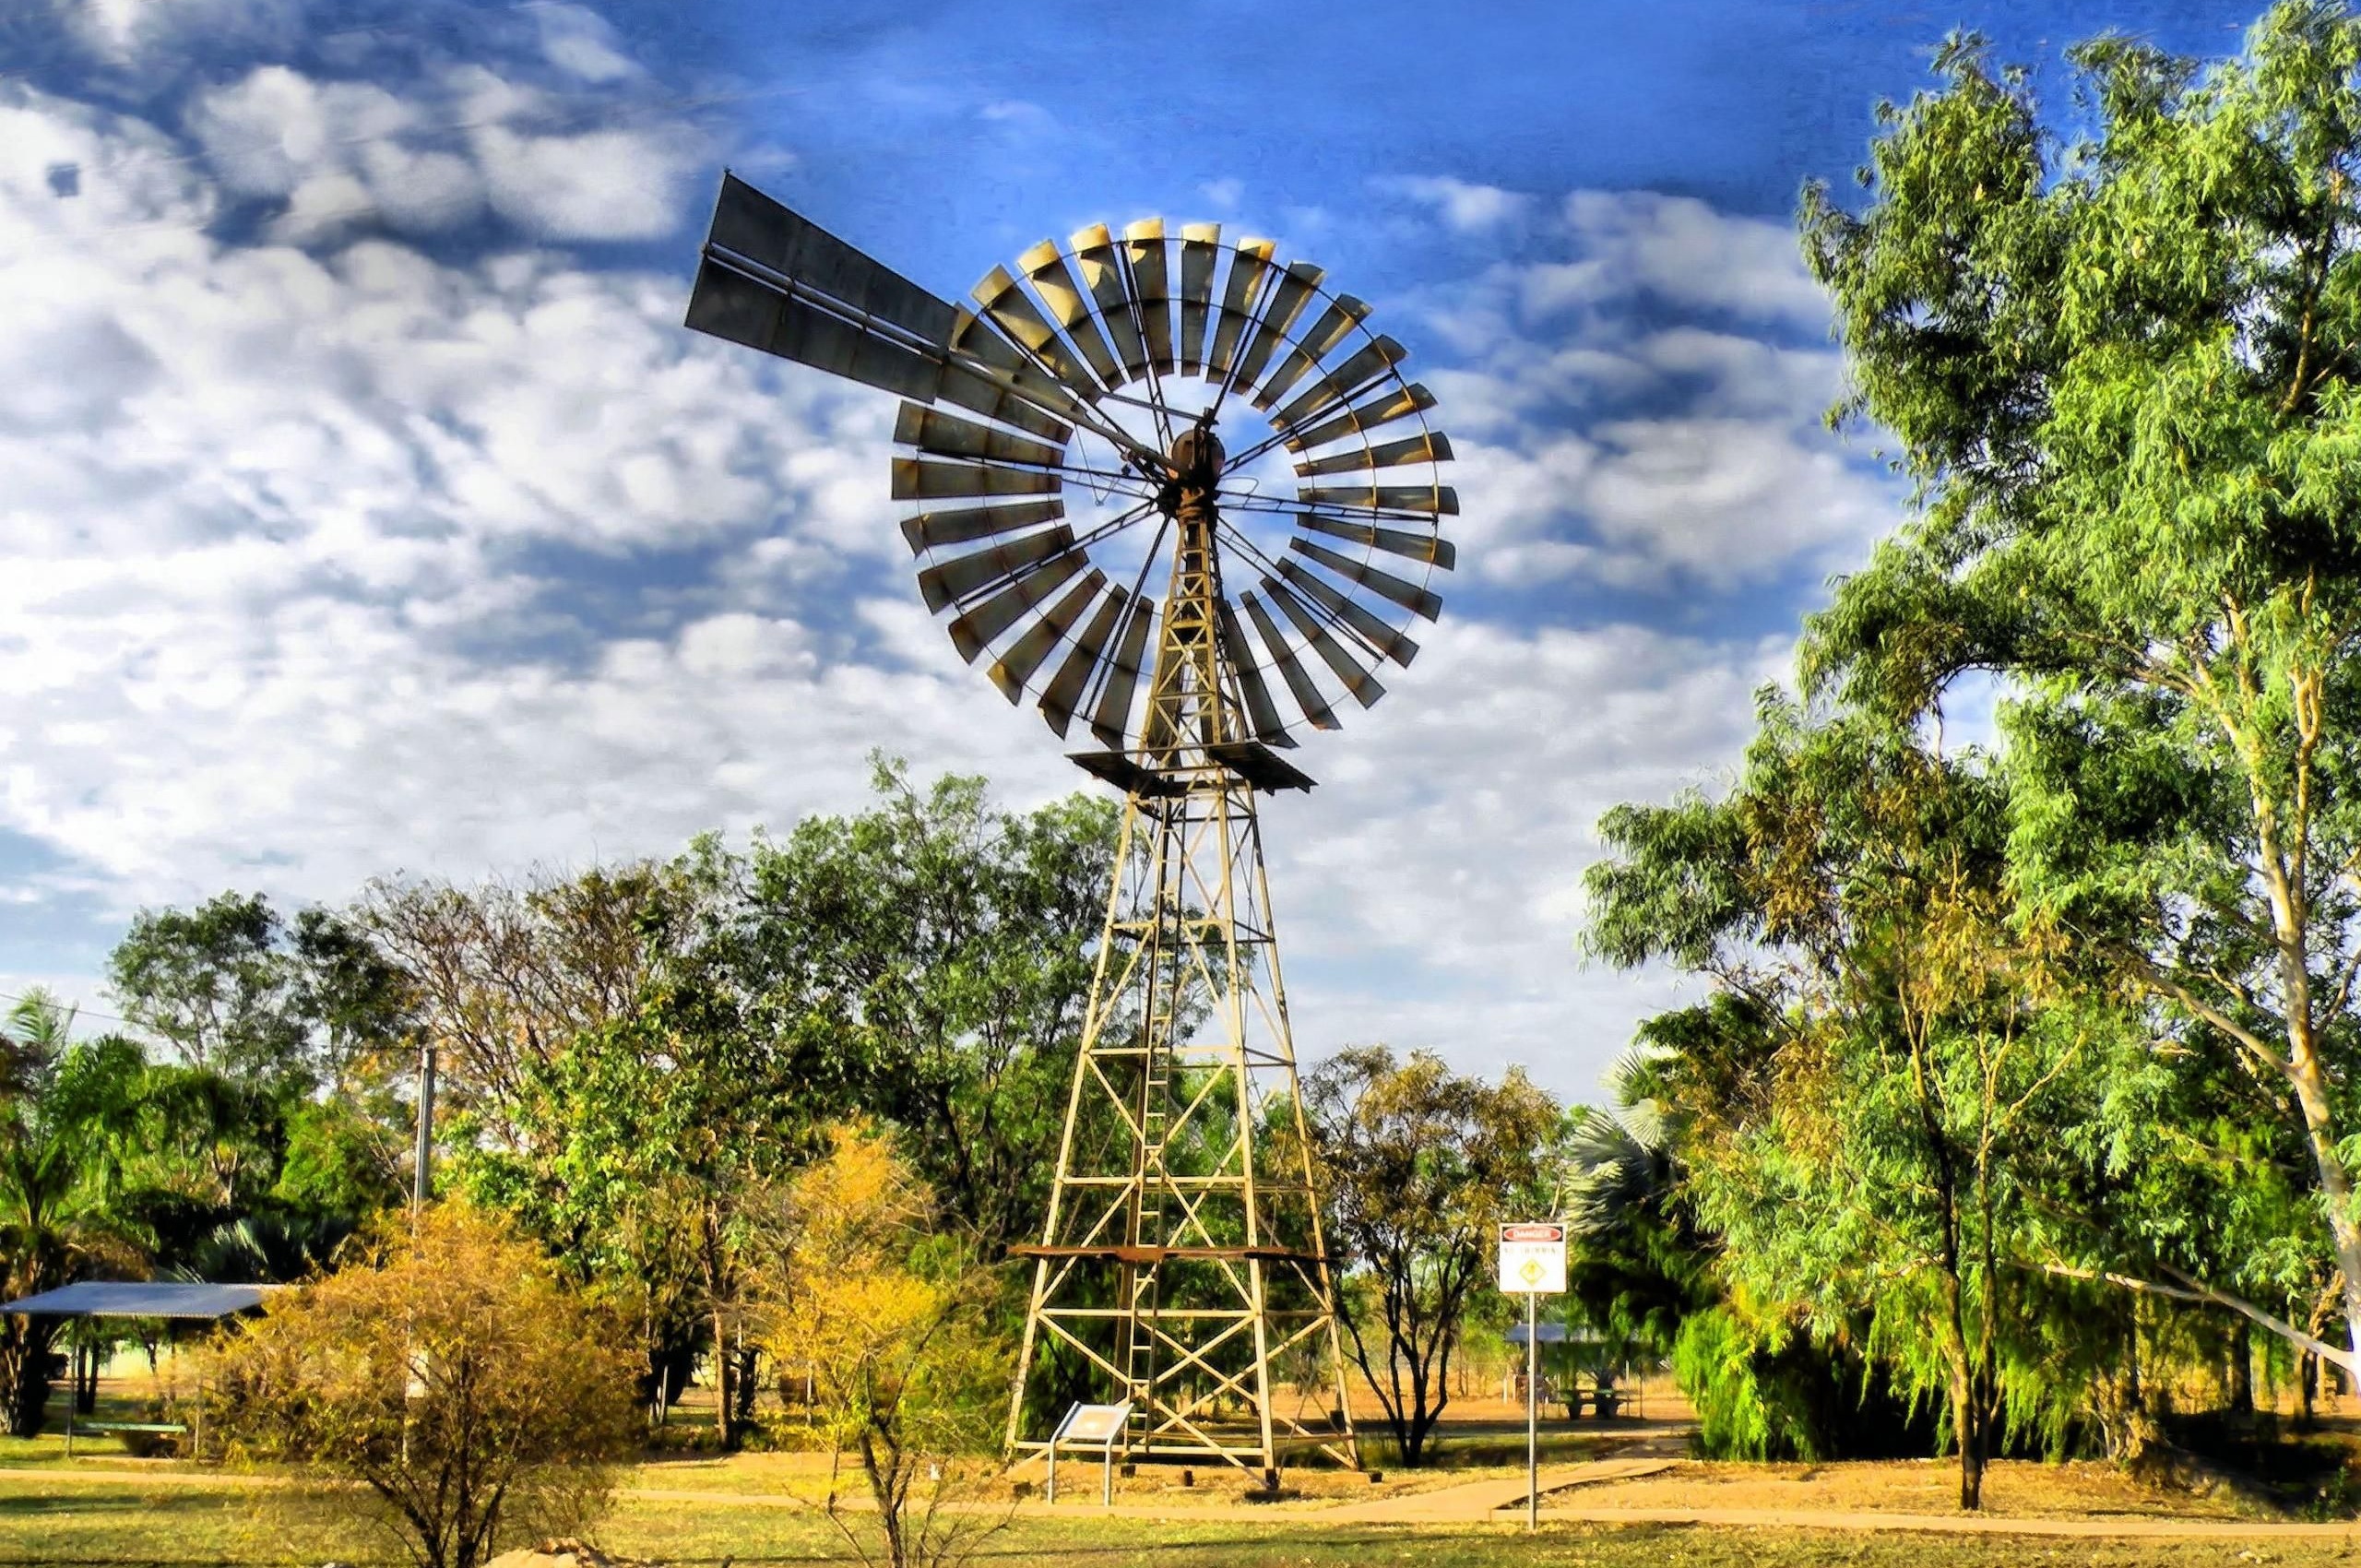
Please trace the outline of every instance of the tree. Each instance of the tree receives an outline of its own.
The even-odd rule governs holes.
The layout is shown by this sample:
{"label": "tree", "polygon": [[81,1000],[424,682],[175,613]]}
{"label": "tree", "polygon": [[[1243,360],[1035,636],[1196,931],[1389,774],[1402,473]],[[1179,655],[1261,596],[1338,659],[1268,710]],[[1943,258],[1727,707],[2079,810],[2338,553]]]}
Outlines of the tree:
{"label": "tree", "polygon": [[422,1568],[476,1568],[506,1541],[578,1530],[602,1512],[611,1494],[611,1464],[632,1431],[631,1371],[611,1324],[564,1288],[545,1256],[504,1222],[462,1206],[444,1205],[421,1214],[414,1227],[378,1229],[371,1254],[326,1277],[272,1297],[263,1315],[223,1331],[211,1372],[214,1427],[243,1457],[299,1465],[331,1483],[322,1495],[360,1508]]}
{"label": "tree", "polygon": [[[126,1215],[125,1171],[152,1129],[148,1064],[136,1044],[113,1037],[85,1044],[70,1042],[71,1014],[38,990],[14,1005],[0,1040],[0,1290],[11,1301],[56,1288],[102,1262],[126,1266],[137,1261],[141,1238]],[[40,1431],[51,1385],[50,1356],[59,1320],[10,1314],[0,1328],[0,1395],[9,1434],[28,1438]]]}
{"label": "tree", "polygon": [[441,1101],[454,1114],[469,1113],[475,1134],[502,1147],[518,1147],[522,1134],[508,1118],[524,1102],[527,1074],[555,1063],[575,1038],[622,1021],[640,1002],[652,956],[644,921],[652,901],[667,897],[665,867],[648,861],[564,876],[538,873],[519,883],[492,881],[469,889],[447,882],[382,879],[371,883],[352,911],[351,921],[397,969],[406,1007],[416,1028],[441,1049]]}
{"label": "tree", "polygon": [[875,1544],[840,1507],[832,1471],[827,1515],[864,1561],[910,1568],[961,1560],[1007,1520],[1007,1513],[968,1507],[967,1482],[993,1474],[997,1467],[963,1470],[961,1462],[992,1446],[1011,1371],[1008,1347],[987,1329],[990,1284],[964,1241],[933,1233],[933,1196],[896,1153],[891,1139],[858,1126],[836,1129],[829,1154],[796,1177],[779,1207],[766,1277],[765,1346],[780,1365],[805,1370],[814,1392],[814,1419],[839,1464],[848,1451],[857,1456],[876,1518]]}
{"label": "tree", "polygon": [[1416,1467],[1429,1457],[1437,1422],[1449,1402],[1449,1371],[1470,1291],[1487,1277],[1494,1258],[1498,1223],[1539,1206],[1554,1165],[1559,1107],[1513,1067],[1498,1086],[1453,1074],[1439,1058],[1421,1051],[1401,1060],[1382,1045],[1347,1049],[1304,1079],[1304,1094],[1317,1180],[1331,1206],[1330,1241],[1367,1280],[1383,1332],[1351,1307],[1353,1289],[1339,1293],[1351,1353],[1381,1403],[1406,1466]]}
{"label": "tree", "polygon": [[1700,1193],[1688,1164],[1691,1099],[1739,1100],[1747,1091],[1726,1075],[1733,1062],[1767,1055],[1777,1031],[1754,1000],[1722,990],[1697,1005],[1643,1020],[1639,1042],[1608,1075],[1612,1105],[1573,1107],[1566,1146],[1565,1213],[1570,1230],[1569,1301],[1572,1311],[1617,1343],[1638,1347],[1667,1360],[1698,1418],[1694,1446],[1706,1457],[1746,1460],[1880,1458],[1924,1455],[1934,1447],[1933,1420],[1858,1344],[1802,1332],[1781,1300],[1764,1301],[1721,1265],[1725,1240],[1699,1213]]}
{"label": "tree", "polygon": [[2238,59],[2203,66],[2118,36],[2073,51],[2088,134],[2069,138],[2045,121],[2023,71],[1996,69],[1975,36],[1955,37],[1938,57],[1939,89],[1882,111],[1857,212],[1815,187],[1803,203],[1807,257],[1834,298],[1853,388],[1839,418],[1881,425],[1917,487],[1918,513],[1812,625],[1804,662],[1812,688],[1904,719],[1935,710],[1960,674],[1991,671],[2006,680],[2011,879],[2031,909],[2142,992],[2160,1032],[2194,1059],[2237,1058],[2308,1156],[2324,1257],[2341,1289],[2342,1345],[2327,1345],[2180,1253],[2129,1259],[2107,1276],[2219,1303],[2353,1370],[2361,1352],[2361,1215],[2349,1153],[2361,1123],[2344,1087],[2361,1068],[2355,992],[2361,945],[2361,469],[2352,461],[2361,370],[2361,25],[2344,6],[2296,0],[2266,13]]}
{"label": "tree", "polygon": [[1942,758],[1876,716],[1840,715],[1821,722],[1769,694],[1741,780],[1726,801],[1618,808],[1601,827],[1615,854],[1592,871],[1594,946],[1624,967],[1669,956],[1754,1004],[1715,1046],[1757,1057],[1746,1077],[1677,1056],[1658,1066],[1681,1111],[1690,1182],[1702,1220],[1721,1238],[1724,1277],[1758,1299],[1787,1305],[1830,1343],[1863,1324],[1905,1380],[1940,1398],[1961,1463],[1961,1506],[1979,1507],[1983,1469],[1998,1444],[2012,1371],[2021,1418],[2045,1388],[2025,1348],[2023,1318],[2045,1262],[2065,1248],[2055,1197],[2076,1170],[2068,1158],[2101,1110],[2089,1101],[2101,1043],[2121,1036],[2103,984],[2064,989],[2056,943],[2037,921],[2015,922],[2006,886],[2006,792],[1976,754]]}
{"label": "tree", "polygon": [[767,983],[827,1036],[860,1105],[901,1130],[903,1149],[947,1210],[989,1249],[1032,1235],[1039,1227],[1092,970],[1086,955],[1104,921],[1117,819],[1112,804],[1078,794],[1023,816],[993,809],[981,778],[947,776],[921,793],[898,762],[875,761],[876,807],[857,816],[806,818],[784,842],[756,844],[751,888]]}
{"label": "tree", "polygon": [[335,1075],[364,1053],[383,1048],[404,1032],[397,975],[361,932],[330,911],[307,908],[290,929],[262,896],[224,892],[192,910],[140,910],[109,958],[112,985],[127,1018],[170,1043],[190,1064],[241,1080],[291,1076],[306,1083]]}
{"label": "tree", "polygon": [[632,1293],[651,1330],[665,1310],[693,1309],[703,1323],[716,1392],[716,1436],[725,1448],[735,1443],[739,1413],[753,1402],[742,1319],[753,1218],[771,1186],[815,1149],[818,1127],[841,1099],[831,1062],[778,992],[747,987],[749,928],[740,862],[704,839],[679,861],[635,880],[645,897],[637,924],[647,954],[637,1003],[552,1051],[522,1060],[498,1115],[509,1140],[463,1147],[454,1171],[464,1191],[517,1216],[590,1281]]}

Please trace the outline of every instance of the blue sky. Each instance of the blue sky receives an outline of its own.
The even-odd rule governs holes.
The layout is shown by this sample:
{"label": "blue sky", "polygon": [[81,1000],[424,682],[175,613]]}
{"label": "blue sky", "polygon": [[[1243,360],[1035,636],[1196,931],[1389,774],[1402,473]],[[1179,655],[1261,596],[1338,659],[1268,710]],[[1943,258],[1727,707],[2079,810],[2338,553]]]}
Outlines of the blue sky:
{"label": "blue sky", "polygon": [[1819,428],[1840,369],[1787,226],[1806,178],[1845,182],[1866,149],[1874,101],[1917,87],[1932,43],[1964,24],[2033,64],[2108,27],[2197,53],[2235,48],[2249,8],[2201,4],[985,5],[343,4],[310,0],[16,0],[0,11],[0,992],[47,982],[104,1012],[102,957],[130,910],[236,888],[337,902],[374,873],[479,876],[678,849],[690,836],[859,806],[871,748],[990,777],[1018,805],[1079,786],[1050,736],[960,663],[918,602],[884,489],[893,400],[689,336],[677,326],[705,216],[725,164],[947,297],[1043,236],[1154,212],[1272,236],[1370,302],[1442,399],[1465,508],[1443,620],[1384,704],[1299,754],[1323,788],[1274,803],[1265,823],[1302,1051],[1380,1038],[1490,1072],[1512,1061],[1580,1096],[1672,982],[1584,968],[1572,947],[1599,811],[1724,778],[1745,740],[1750,691],[1787,672],[1796,622],[1897,515],[1902,497],[1869,453]]}

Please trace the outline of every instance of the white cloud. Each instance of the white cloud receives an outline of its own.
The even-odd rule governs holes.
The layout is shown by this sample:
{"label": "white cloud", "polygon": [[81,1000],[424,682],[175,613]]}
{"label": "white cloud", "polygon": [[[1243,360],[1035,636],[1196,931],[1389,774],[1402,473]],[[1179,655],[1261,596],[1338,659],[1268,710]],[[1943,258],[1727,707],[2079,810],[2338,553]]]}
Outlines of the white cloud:
{"label": "white cloud", "polygon": [[1533,259],[1495,264],[1475,285],[1436,291],[1424,313],[1465,362],[1422,373],[1442,399],[1442,417],[1454,435],[1465,515],[1459,531],[1473,571],[1499,584],[1582,579],[1620,588],[1724,592],[1807,571],[1833,569],[1895,517],[1900,499],[1891,477],[1829,436],[1821,417],[1839,389],[1839,359],[1834,348],[1793,342],[1799,330],[1824,329],[1828,308],[1782,228],[1652,193],[1584,193],[1567,198],[1565,222]]}
{"label": "white cloud", "polygon": [[[186,181],[125,181],[148,137],[70,104],[21,94],[0,113],[0,283],[14,303],[0,330],[0,577],[11,583],[11,626],[0,652],[0,728],[11,737],[0,821],[70,859],[51,891],[99,884],[122,903],[185,897],[234,879],[264,850],[282,892],[331,897],[387,861],[471,868],[609,849],[662,851],[695,827],[842,800],[872,742],[920,750],[978,696],[963,668],[955,702],[942,671],[856,667],[804,621],[899,548],[883,496],[884,413],[811,375],[783,374],[682,330],[671,280],[577,271],[532,253],[456,268],[374,240],[314,256],[280,245],[219,248],[192,226],[211,204]],[[694,611],[649,637],[623,637],[575,612],[564,576],[536,575],[526,546],[572,546],[616,555],[700,547],[738,558],[802,540],[792,572],[717,568]],[[473,652],[489,642],[566,634],[591,639],[592,660]],[[53,196],[38,171],[59,155],[94,170],[87,200]]]}
{"label": "white cloud", "polygon": [[532,236],[572,240],[640,240],[668,233],[679,217],[687,177],[701,153],[700,139],[678,124],[569,132],[557,127],[563,107],[545,93],[476,65],[447,69],[397,94],[371,82],[321,81],[280,65],[256,66],[240,80],[199,95],[188,112],[186,123],[227,190],[238,196],[285,198],[276,235],[303,244],[355,224],[384,225],[406,233],[447,230],[473,220],[487,208]]}
{"label": "white cloud", "polygon": [[1053,133],[1058,127],[1056,116],[1038,103],[1023,100],[1001,100],[986,103],[977,112],[980,119],[1012,136],[1039,137]]}
{"label": "white cloud", "polygon": [[60,0],[69,26],[93,53],[115,64],[131,64],[169,52],[173,45],[196,37],[217,43],[225,40],[283,41],[294,36],[308,7],[303,0]]}
{"label": "white cloud", "polygon": [[1299,987],[1298,1022],[1308,1052],[1378,1038],[1402,1047],[1441,1043],[1469,1066],[1521,1062],[1560,1090],[1582,1093],[1623,1045],[1636,1007],[1670,994],[1660,977],[1639,983],[1580,965],[1575,948],[1582,913],[1581,873],[1602,851],[1592,829],[1607,807],[1624,800],[1663,799],[1733,760],[1749,732],[1753,689],[1787,672],[1791,650],[1785,638],[1738,645],[1624,627],[1523,632],[1465,619],[1441,622],[1397,693],[1358,719],[1348,735],[1301,758],[1323,786],[1268,811],[1275,898],[1298,966],[1334,979]]}
{"label": "white cloud", "polygon": [[1393,190],[1433,208],[1451,230],[1463,234],[1481,233],[1521,219],[1532,206],[1529,196],[1493,186],[1447,177],[1418,176],[1381,181],[1381,188]]}
{"label": "white cloud", "polygon": [[[676,849],[690,833],[859,805],[872,748],[991,776],[1019,803],[1080,785],[1031,711],[1006,708],[916,602],[883,483],[892,402],[684,333],[678,279],[587,268],[558,251],[525,247],[456,265],[384,237],[352,242],[338,212],[365,203],[395,228],[441,233],[487,212],[552,238],[659,232],[686,154],[676,128],[566,127],[542,88],[479,65],[394,91],[265,66],[205,95],[188,121],[202,160],[156,127],[18,89],[0,103],[0,564],[12,596],[0,649],[0,824],[63,861],[18,883],[52,906],[181,902],[231,885],[330,899],[394,867],[454,874]],[[1524,1058],[1558,1087],[1581,1093],[1663,984],[1582,970],[1571,948],[1593,821],[1613,800],[1655,797],[1735,755],[1755,683],[1785,664],[1786,646],[1684,638],[1631,626],[1517,627],[1459,614],[1456,602],[1390,701],[1299,754],[1323,788],[1269,806],[1274,885],[1306,1054],[1359,1038],[1442,1046],[1469,1066]],[[1505,267],[1458,291],[1445,337],[1464,363],[1428,374],[1462,444],[1466,572],[1478,579],[1733,583],[1770,574],[1863,526],[1856,476],[1805,434],[1827,386],[1826,354],[1759,340],[1731,322],[1616,331],[1607,322],[1689,220],[1640,214],[1588,230],[1610,239],[1537,265],[1599,263],[1585,306],[1532,314],[1530,271]],[[263,243],[226,246],[208,228],[225,204],[262,197],[289,204]],[[566,36],[550,57],[586,80],[606,67]],[[63,161],[83,170],[82,195],[56,196],[46,171]]]}
{"label": "white cloud", "polygon": [[1810,328],[1825,327],[1827,301],[1801,266],[1795,232],[1785,224],[1723,214],[1698,199],[1647,192],[1576,191],[1564,200],[1563,218],[1582,261],[1535,269],[1528,275],[1526,303],[1537,315],[1597,300],[1603,291],[1638,286],[1673,303]]}
{"label": "white cloud", "polygon": [[582,6],[548,0],[533,0],[528,7],[540,30],[542,53],[552,64],[585,82],[610,83],[641,75],[640,67],[617,49],[615,34],[605,19]]}

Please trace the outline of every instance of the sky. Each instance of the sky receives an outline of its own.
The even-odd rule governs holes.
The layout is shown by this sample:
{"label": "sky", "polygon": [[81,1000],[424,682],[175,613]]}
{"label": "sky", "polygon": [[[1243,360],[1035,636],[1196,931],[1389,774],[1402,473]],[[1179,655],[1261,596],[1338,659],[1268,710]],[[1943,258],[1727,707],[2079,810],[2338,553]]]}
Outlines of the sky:
{"label": "sky", "polygon": [[103,1016],[105,956],[132,913],[237,890],[334,905],[384,873],[473,879],[677,852],[698,831],[748,832],[863,805],[872,750],[931,774],[979,772],[1016,809],[1088,787],[1050,732],[961,662],[919,600],[885,486],[895,399],[686,332],[679,324],[719,172],[726,166],[947,299],[1041,238],[1151,214],[1270,237],[1367,301],[1439,398],[1463,504],[1442,617],[1384,702],[1292,755],[1321,788],[1268,801],[1264,830],[1300,1055],[1377,1039],[1587,1099],[1641,1017],[1686,993],[1677,976],[1614,973],[1581,958],[1582,880],[1603,810],[1726,783],[1748,738],[1753,692],[1789,675],[1797,624],[1907,505],[1869,438],[1826,432],[1842,362],[1791,232],[1805,181],[1850,186],[1880,101],[1916,91],[1945,33],[1973,27],[2062,101],[2061,49],[2113,28],[2194,54],[2235,50],[2251,5],[1717,0],[1145,6],[357,0],[0,0],[0,994],[43,983]]}

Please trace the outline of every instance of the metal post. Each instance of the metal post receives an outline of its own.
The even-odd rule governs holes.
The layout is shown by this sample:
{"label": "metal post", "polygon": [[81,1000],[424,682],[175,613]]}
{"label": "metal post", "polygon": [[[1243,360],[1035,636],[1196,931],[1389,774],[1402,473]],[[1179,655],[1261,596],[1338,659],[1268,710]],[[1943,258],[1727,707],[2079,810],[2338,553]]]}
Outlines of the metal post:
{"label": "metal post", "polygon": [[1102,1506],[1111,1509],[1112,1492],[1114,1438],[1111,1434],[1103,1447]]}
{"label": "metal post", "polygon": [[1537,1294],[1528,1290],[1526,1297],[1528,1307],[1527,1323],[1528,1487],[1528,1532],[1537,1530],[1538,1498],[1537,1484],[1537,1344],[1536,1323]]}
{"label": "metal post", "polygon": [[1057,1443],[1054,1434],[1047,1446],[1048,1464],[1045,1499],[1047,1505],[1054,1505],[1056,1499]]}
{"label": "metal post", "polygon": [[432,1170],[433,1103],[436,1085],[437,1050],[429,1042],[421,1047],[420,1085],[415,1141],[413,1203],[414,1212],[421,1212],[432,1201]]}

